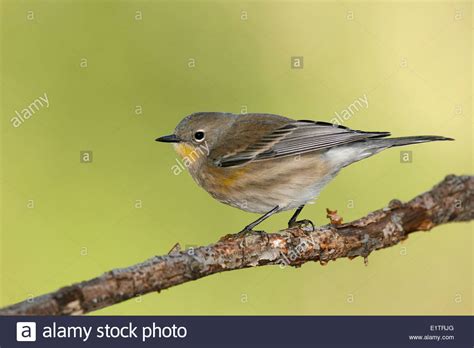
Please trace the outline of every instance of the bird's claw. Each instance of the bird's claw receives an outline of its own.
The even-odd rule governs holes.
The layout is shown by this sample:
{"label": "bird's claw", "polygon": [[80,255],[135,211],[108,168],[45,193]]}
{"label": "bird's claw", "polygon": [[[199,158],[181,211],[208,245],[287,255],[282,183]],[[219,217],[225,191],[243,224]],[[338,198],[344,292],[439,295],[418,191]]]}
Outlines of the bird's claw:
{"label": "bird's claw", "polygon": [[233,234],[228,234],[219,239],[219,242],[225,241],[230,239],[242,237],[246,235],[247,234],[254,232],[264,232],[262,231],[258,231],[245,227],[245,228],[240,231],[240,232]]}
{"label": "bird's claw", "polygon": [[302,219],[304,220],[301,220],[289,222],[288,226],[289,228],[293,228],[297,227],[299,228],[303,228],[307,226],[311,226],[311,231],[314,231],[315,229],[313,222],[307,219]]}

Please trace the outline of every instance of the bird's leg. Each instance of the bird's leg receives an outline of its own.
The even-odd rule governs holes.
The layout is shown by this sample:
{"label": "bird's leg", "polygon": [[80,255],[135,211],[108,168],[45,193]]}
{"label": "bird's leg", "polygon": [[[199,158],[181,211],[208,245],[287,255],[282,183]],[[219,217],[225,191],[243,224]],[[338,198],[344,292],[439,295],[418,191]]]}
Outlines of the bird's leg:
{"label": "bird's leg", "polygon": [[243,234],[249,232],[253,230],[253,228],[265,220],[272,215],[276,213],[280,210],[280,207],[278,205],[271,210],[256,220],[245,227],[244,228],[239,234]]}
{"label": "bird's leg", "polygon": [[290,228],[299,226],[304,225],[311,225],[311,226],[314,232],[314,225],[312,222],[312,221],[306,219],[300,220],[296,220],[299,215],[304,207],[304,205],[302,205],[298,207],[293,215],[290,219],[288,223],[288,227]]}
{"label": "bird's leg", "polygon": [[302,205],[298,207],[290,219],[288,223],[288,226],[291,227],[296,223],[296,220],[299,215],[304,207],[304,205]]}
{"label": "bird's leg", "polygon": [[259,218],[242,229],[239,233],[235,234],[229,234],[219,239],[220,242],[225,241],[232,238],[241,236],[246,234],[247,233],[252,231],[255,226],[256,226],[272,215],[280,211],[280,208],[281,207],[277,206]]}

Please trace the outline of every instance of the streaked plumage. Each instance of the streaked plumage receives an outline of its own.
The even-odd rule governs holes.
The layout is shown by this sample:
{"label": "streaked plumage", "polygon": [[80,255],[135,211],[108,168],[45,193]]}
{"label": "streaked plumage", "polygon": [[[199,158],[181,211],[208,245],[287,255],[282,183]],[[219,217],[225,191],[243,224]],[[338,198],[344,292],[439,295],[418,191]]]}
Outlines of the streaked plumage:
{"label": "streaked plumage", "polygon": [[[219,201],[249,212],[259,213],[278,212],[297,208],[317,198],[322,189],[343,167],[370,156],[390,147],[430,141],[452,139],[436,136],[420,136],[400,138],[386,138],[390,132],[364,132],[324,122],[302,120],[296,121],[283,116],[267,114],[251,114],[239,115],[227,113],[203,112],[189,115],[178,124],[173,135],[156,139],[160,141],[171,141],[177,143],[178,152],[182,154],[182,146],[194,149],[204,140],[209,149],[209,154],[196,159],[188,169],[197,183]],[[205,136],[202,140],[197,140],[198,131]]]}

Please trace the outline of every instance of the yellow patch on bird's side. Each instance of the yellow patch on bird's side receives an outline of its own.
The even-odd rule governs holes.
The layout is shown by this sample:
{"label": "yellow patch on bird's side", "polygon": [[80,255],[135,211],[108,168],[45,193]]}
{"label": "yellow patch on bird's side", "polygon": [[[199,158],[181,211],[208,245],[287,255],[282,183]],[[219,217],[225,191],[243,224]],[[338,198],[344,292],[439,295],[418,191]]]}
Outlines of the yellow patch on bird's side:
{"label": "yellow patch on bird's side", "polygon": [[221,184],[225,187],[229,187],[233,186],[238,179],[242,177],[242,175],[247,171],[244,167],[239,169],[235,169],[228,175],[222,175],[221,180]]}

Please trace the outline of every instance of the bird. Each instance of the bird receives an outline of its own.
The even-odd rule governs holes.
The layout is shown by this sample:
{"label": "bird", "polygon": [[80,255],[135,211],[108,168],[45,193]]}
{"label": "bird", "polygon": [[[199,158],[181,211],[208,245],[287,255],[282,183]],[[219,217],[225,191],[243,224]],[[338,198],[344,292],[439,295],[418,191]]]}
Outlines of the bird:
{"label": "bird", "polygon": [[295,210],[288,223],[289,228],[304,224],[313,224],[309,219],[297,220],[304,206],[317,198],[324,187],[345,167],[374,155],[388,148],[434,141],[444,141],[455,140],[449,137],[426,135],[388,138],[392,133],[383,131],[368,131],[354,130],[344,126],[321,121],[305,120],[298,120],[274,114],[258,113],[239,114],[220,112],[199,112],[188,115],[180,121],[172,134],[159,137],[155,141],[173,144],[176,151],[185,161],[186,166],[194,181],[218,201],[247,212],[262,214],[259,218],[245,226],[239,233],[250,232],[259,224],[271,216],[284,211]]}

